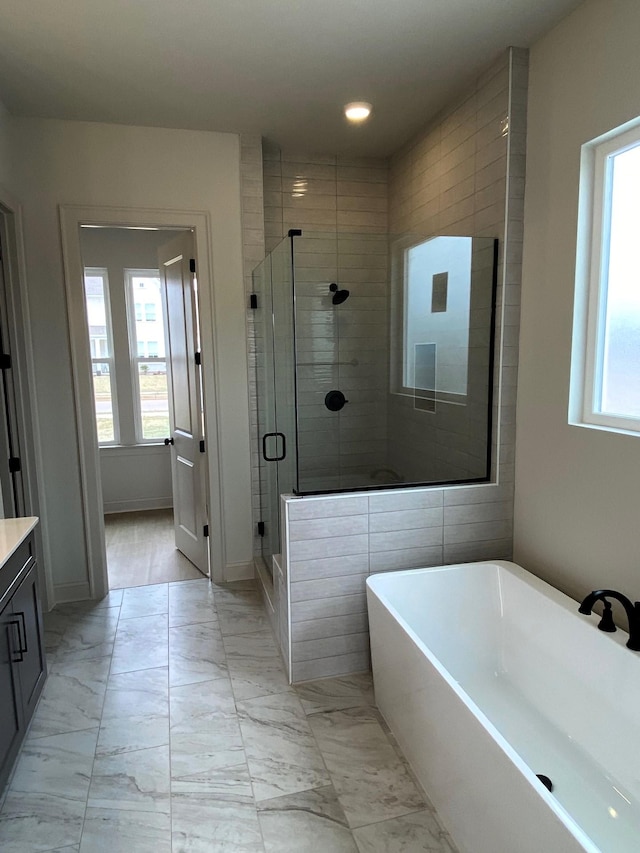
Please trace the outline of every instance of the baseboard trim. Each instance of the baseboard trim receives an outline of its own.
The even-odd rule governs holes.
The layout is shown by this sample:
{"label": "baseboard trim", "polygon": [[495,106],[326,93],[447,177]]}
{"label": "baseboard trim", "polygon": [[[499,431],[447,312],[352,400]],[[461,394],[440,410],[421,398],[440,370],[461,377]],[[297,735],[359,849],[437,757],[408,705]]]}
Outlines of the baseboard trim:
{"label": "baseboard trim", "polygon": [[90,599],[90,589],[88,581],[80,583],[58,584],[54,585],[54,599],[56,604],[68,603],[78,601],[86,600]]}
{"label": "baseboard trim", "polygon": [[104,502],[104,513],[109,514],[132,511],[139,511],[159,509],[168,509],[172,508],[173,503],[172,496],[159,498],[147,498],[119,501]]}
{"label": "baseboard trim", "polygon": [[244,563],[233,563],[225,565],[224,577],[226,582],[253,579],[255,575],[253,562],[248,562]]}

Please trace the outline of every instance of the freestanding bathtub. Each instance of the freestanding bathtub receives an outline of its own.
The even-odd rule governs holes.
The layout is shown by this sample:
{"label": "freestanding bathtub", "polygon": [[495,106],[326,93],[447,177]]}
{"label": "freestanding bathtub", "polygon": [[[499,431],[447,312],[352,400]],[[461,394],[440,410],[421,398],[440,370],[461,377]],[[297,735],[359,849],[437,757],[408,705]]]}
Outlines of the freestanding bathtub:
{"label": "freestanding bathtub", "polygon": [[[490,562],[386,573],[368,577],[367,589],[376,702],[425,790],[462,853],[639,853],[640,845],[640,656],[625,647],[627,633],[606,634],[597,630],[598,616],[579,616],[576,602],[511,562]],[[551,794],[535,776],[544,773],[554,784]]]}

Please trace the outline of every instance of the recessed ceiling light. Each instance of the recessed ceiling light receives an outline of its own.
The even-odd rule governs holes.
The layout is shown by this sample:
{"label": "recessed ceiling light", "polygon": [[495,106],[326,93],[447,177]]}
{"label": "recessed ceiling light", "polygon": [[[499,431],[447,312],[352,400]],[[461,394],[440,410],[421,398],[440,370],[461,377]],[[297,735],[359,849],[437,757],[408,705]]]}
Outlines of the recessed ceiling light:
{"label": "recessed ceiling light", "polygon": [[349,121],[356,123],[362,122],[368,118],[372,109],[372,104],[365,102],[352,102],[345,105],[344,110],[345,115]]}

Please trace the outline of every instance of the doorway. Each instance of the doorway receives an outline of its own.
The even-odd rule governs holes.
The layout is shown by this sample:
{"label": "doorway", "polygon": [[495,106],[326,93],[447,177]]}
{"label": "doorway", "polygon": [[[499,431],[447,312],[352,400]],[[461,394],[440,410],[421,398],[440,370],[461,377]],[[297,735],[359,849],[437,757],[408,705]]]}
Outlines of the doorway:
{"label": "doorway", "polygon": [[[198,362],[199,332],[195,310],[195,263],[192,231],[151,228],[113,228],[82,225],[79,229],[84,276],[84,290],[104,512],[108,575],[110,588],[195,578],[210,574],[204,534],[206,498],[204,460],[197,445],[204,437],[200,368]],[[204,482],[193,482],[194,475]]]}
{"label": "doorway", "polygon": [[[150,553],[166,535],[157,536],[159,526],[170,524],[172,506],[188,505],[191,514],[176,511],[177,526],[210,534],[204,546],[205,572],[215,580],[223,574],[217,443],[216,399],[210,336],[196,343],[197,333],[188,334],[199,317],[207,329],[213,329],[207,215],[148,211],[119,211],[71,206],[60,208],[77,410],[91,597],[98,598],[108,592],[107,543],[148,539]],[[175,464],[176,432],[185,433],[183,382],[171,366],[183,368],[188,346],[193,365],[199,362],[198,381],[188,387],[188,399],[194,402],[189,425],[198,448],[203,475],[188,494],[183,482],[166,474]],[[88,247],[101,242],[98,231],[134,244],[137,236],[146,235],[146,244],[154,244],[154,267],[147,256],[120,262],[120,273],[109,276],[108,258],[89,254]],[[103,298],[104,323],[86,321],[86,275],[96,277],[107,268],[102,294],[111,289],[114,279],[123,282],[117,299]],[[167,277],[164,263],[173,289],[180,284],[180,299],[173,298],[170,315],[175,316],[177,303],[182,299],[181,321],[169,324],[162,336],[148,333],[158,315],[159,297],[167,310]],[[147,559],[140,559],[136,578],[114,578],[114,586],[155,583],[170,579],[152,572]],[[192,241],[192,251],[158,253],[158,248],[186,236]],[[133,472],[134,490],[112,492],[122,470]],[[111,324],[111,345],[98,337]],[[177,415],[166,418],[167,393]],[[186,560],[178,558],[178,573],[184,580]],[[113,532],[105,536],[105,509]],[[134,567],[137,555],[129,548]],[[172,359],[170,347],[178,352]]]}

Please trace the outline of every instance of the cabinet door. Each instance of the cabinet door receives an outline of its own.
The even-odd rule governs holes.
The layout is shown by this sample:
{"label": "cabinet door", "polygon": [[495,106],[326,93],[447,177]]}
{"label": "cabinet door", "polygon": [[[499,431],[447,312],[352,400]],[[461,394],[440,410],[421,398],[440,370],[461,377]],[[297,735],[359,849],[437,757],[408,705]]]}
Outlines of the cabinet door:
{"label": "cabinet door", "polygon": [[17,631],[17,623],[13,616],[11,602],[0,613],[0,791],[1,791],[11,766],[19,742],[22,713],[19,685],[17,674],[17,662],[20,658]]}
{"label": "cabinet door", "polygon": [[46,676],[44,648],[42,630],[42,621],[37,592],[37,575],[34,565],[29,571],[12,598],[13,617],[19,624],[22,658],[19,668],[19,674],[22,697],[22,704],[25,720],[30,720]]}

